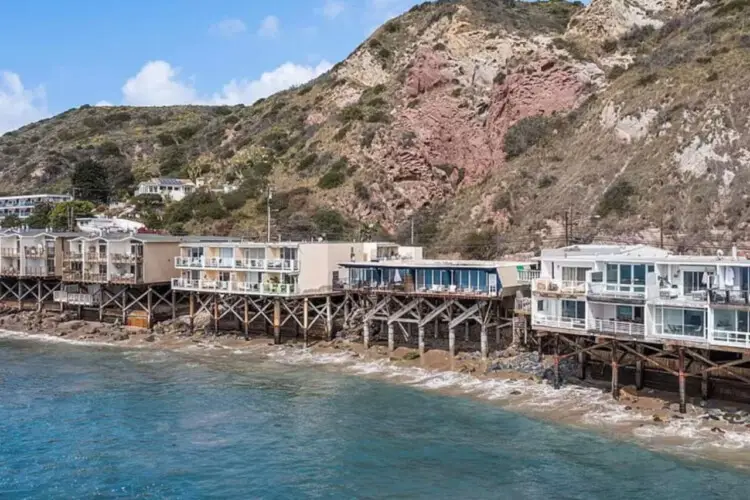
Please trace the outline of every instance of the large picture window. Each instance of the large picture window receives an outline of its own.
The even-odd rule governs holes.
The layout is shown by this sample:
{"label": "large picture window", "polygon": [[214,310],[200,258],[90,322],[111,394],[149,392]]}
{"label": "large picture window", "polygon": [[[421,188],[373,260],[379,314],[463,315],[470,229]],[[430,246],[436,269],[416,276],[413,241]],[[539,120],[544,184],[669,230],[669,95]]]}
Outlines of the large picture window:
{"label": "large picture window", "polygon": [[580,319],[585,319],[585,302],[580,301],[562,300],[562,314],[563,318]]}

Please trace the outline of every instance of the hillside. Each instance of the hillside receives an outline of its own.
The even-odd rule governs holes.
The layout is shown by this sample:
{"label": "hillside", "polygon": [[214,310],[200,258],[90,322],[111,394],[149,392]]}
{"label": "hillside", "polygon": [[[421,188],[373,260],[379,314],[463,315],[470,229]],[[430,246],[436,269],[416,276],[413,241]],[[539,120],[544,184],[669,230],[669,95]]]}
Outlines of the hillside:
{"label": "hillside", "polygon": [[266,181],[274,185],[274,231],[285,237],[361,235],[364,230],[404,237],[413,218],[417,240],[442,253],[490,256],[503,251],[532,249],[544,242],[561,242],[562,213],[572,211],[575,237],[654,241],[663,225],[667,242],[690,246],[744,239],[748,221],[746,183],[750,158],[747,128],[750,68],[750,1],[742,0],[692,4],[687,0],[594,0],[589,7],[559,1],[528,3],[493,0],[459,0],[423,4],[381,27],[345,60],[319,79],[249,106],[143,108],[81,107],[0,137],[0,180],[9,192],[65,189],[74,163],[92,157],[105,165],[115,188],[126,192],[134,182],[155,174],[193,176],[199,171],[219,181],[242,181],[240,193],[230,199],[202,200],[216,210],[179,209],[185,229],[255,235],[264,235],[265,211],[263,194]]}

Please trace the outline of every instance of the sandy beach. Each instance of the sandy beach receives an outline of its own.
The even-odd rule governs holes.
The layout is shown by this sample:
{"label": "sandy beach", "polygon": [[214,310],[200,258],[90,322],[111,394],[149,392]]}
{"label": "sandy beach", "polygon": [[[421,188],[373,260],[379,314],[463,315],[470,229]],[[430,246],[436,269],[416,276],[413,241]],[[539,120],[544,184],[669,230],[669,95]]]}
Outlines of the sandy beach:
{"label": "sandy beach", "polygon": [[401,347],[389,354],[385,345],[375,345],[366,351],[360,341],[341,339],[314,342],[307,348],[294,340],[278,346],[269,337],[254,335],[248,340],[236,334],[213,335],[203,332],[191,334],[181,320],[159,324],[152,331],[95,322],[74,320],[57,312],[27,312],[5,311],[0,318],[1,336],[74,344],[110,346],[129,349],[173,350],[197,355],[207,361],[216,356],[262,356],[284,364],[316,365],[324,368],[457,396],[476,398],[535,418],[594,431],[658,451],[677,454],[687,458],[717,460],[740,468],[750,468],[750,409],[742,405],[714,400],[703,403],[699,400],[690,400],[686,414],[679,414],[676,394],[650,390],[636,391],[634,387],[622,386],[618,402],[611,397],[609,384],[588,379],[583,382],[574,376],[574,365],[562,369],[563,386],[556,390],[545,377],[552,364],[551,356],[538,363],[536,353],[519,353],[513,356],[482,361],[476,353],[463,352],[454,360],[443,350],[428,350],[421,360],[416,349]]}

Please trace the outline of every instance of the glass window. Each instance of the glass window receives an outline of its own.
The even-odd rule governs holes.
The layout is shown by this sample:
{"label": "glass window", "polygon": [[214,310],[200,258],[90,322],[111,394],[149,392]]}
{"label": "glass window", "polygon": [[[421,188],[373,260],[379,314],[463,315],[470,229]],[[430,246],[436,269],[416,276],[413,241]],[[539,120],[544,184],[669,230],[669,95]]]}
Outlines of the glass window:
{"label": "glass window", "polygon": [[645,284],[645,274],[646,272],[645,265],[633,265],[633,283],[642,285]]}
{"label": "glass window", "polygon": [[618,266],[615,264],[607,264],[606,275],[606,283],[618,283]]}
{"label": "glass window", "polygon": [[707,290],[713,280],[713,272],[707,272],[685,271],[683,274],[684,294],[689,294],[694,291],[701,290]]}
{"label": "glass window", "polygon": [[623,264],[624,265],[620,265],[620,276],[619,283],[624,284],[631,284],[633,276],[632,275],[632,266],[628,264],[627,265]]}
{"label": "glass window", "polygon": [[714,325],[715,329],[725,331],[735,331],[737,330],[735,322],[736,318],[735,311],[716,309],[714,312]]}
{"label": "glass window", "polygon": [[572,282],[584,282],[586,277],[587,268],[577,267],[562,267],[562,280]]}
{"label": "glass window", "polygon": [[617,321],[631,321],[633,318],[633,306],[622,306],[618,305],[616,311],[616,317]]}
{"label": "glass window", "polygon": [[487,272],[483,271],[478,271],[477,276],[477,288],[481,290],[487,290],[488,288],[488,277]]}
{"label": "glass window", "polygon": [[562,300],[562,316],[566,318],[585,319],[585,303],[580,301]]}
{"label": "glass window", "polygon": [[705,315],[703,311],[689,310],[684,310],[685,335],[690,336],[703,337],[703,329],[704,317]]}
{"label": "glass window", "polygon": [[586,316],[585,311],[585,302],[578,301],[576,304],[577,304],[577,318],[581,319],[585,319]]}
{"label": "glass window", "polygon": [[644,308],[641,306],[637,306],[633,308],[633,321],[637,323],[643,324],[644,322]]}
{"label": "glass window", "polygon": [[542,312],[544,311],[544,300],[538,300],[537,303],[537,311]]}
{"label": "glass window", "polygon": [[648,265],[647,267],[647,271],[648,273],[652,273],[656,270],[655,269],[654,265]]}

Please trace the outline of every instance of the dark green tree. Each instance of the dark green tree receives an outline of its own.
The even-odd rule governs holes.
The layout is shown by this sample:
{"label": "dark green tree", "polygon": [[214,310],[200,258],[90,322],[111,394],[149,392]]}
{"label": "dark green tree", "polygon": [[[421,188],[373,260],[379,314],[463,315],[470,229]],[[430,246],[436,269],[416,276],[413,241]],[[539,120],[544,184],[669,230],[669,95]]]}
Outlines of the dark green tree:
{"label": "dark green tree", "polygon": [[91,159],[88,159],[76,164],[71,180],[76,199],[90,201],[94,203],[107,203],[111,193],[108,176],[107,169],[99,163]]}
{"label": "dark green tree", "polygon": [[48,227],[50,215],[54,207],[53,203],[43,202],[36,205],[31,215],[25,221],[30,228],[37,229],[44,229]]}
{"label": "dark green tree", "polygon": [[21,226],[22,222],[18,216],[14,214],[11,214],[2,219],[2,224],[1,224],[3,228],[17,228]]}
{"label": "dark green tree", "polygon": [[95,207],[93,203],[89,201],[79,200],[73,200],[56,204],[50,214],[49,221],[53,229],[58,230],[66,230],[68,227],[68,217],[70,208],[72,207],[73,214],[73,218],[86,217],[90,217],[93,213]]}

